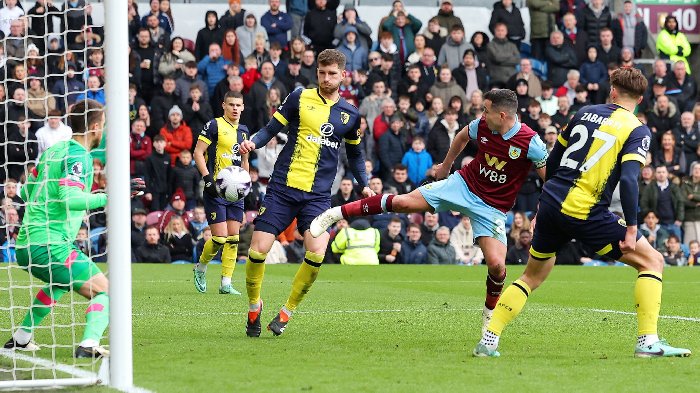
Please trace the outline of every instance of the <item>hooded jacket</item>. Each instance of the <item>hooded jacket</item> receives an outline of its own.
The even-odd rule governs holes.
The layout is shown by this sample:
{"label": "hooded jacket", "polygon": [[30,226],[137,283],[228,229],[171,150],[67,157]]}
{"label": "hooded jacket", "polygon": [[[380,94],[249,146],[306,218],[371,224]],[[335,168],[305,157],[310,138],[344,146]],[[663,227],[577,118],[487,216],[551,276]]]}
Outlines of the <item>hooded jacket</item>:
{"label": "hooded jacket", "polygon": [[592,8],[591,3],[588,6],[584,8],[580,15],[577,15],[577,26],[588,34],[588,44],[597,44],[600,42],[599,35],[600,30],[605,27],[612,28],[612,16],[609,8],[604,5],[599,16],[596,16]]}
{"label": "hooded jacket", "polygon": [[[365,69],[365,71],[368,67],[367,61],[368,55],[367,49],[359,43],[359,35],[358,30],[353,26],[349,25],[345,27],[345,32],[341,43],[337,48],[340,52],[344,54],[346,58],[346,70],[352,71]],[[354,49],[350,48],[347,41],[347,34],[352,32],[357,36]]]}
{"label": "hooded jacket", "polygon": [[[634,21],[634,42],[633,46],[635,57],[640,57],[641,51],[647,47],[648,33],[647,27],[644,22],[642,16],[637,12],[636,5],[633,3],[632,15],[630,16]],[[625,13],[620,13],[617,17],[612,20],[612,29],[615,42],[618,47],[623,47],[623,37],[628,27],[625,23]]]}
{"label": "hooded jacket", "polygon": [[394,42],[398,47],[400,44],[401,31],[403,33],[405,50],[404,48],[404,59],[400,59],[403,61],[412,53],[415,51],[414,39],[416,34],[419,32],[423,23],[414,16],[410,14],[406,14],[407,23],[403,28],[399,28],[395,23],[397,17],[391,15],[385,19],[382,25],[383,29],[392,33]]}
{"label": "hooded jacket", "polygon": [[[369,51],[373,44],[372,36],[372,30],[367,23],[362,20],[358,14],[355,21],[355,25],[349,25],[347,19],[342,19],[341,22],[336,25],[334,29],[334,36],[337,40],[342,41],[346,33],[345,28],[351,26],[357,29],[358,38],[357,40],[363,47]],[[353,7],[346,4],[345,9],[355,9],[357,14],[357,10]]]}
{"label": "hooded jacket", "polygon": [[503,5],[502,1],[499,1],[493,4],[493,9],[489,25],[489,29],[493,35],[495,26],[498,23],[503,23],[507,26],[508,38],[512,40],[521,40],[525,38],[525,32],[524,23],[519,9],[512,3],[511,8],[509,12]]}
{"label": "hooded jacket", "polygon": [[[209,46],[212,42],[221,43],[223,39],[223,31],[220,26],[218,16],[216,12],[212,10],[206,12],[204,23],[204,27],[198,31],[195,44],[195,51],[194,55],[198,61],[208,54]],[[209,28],[206,21],[209,15],[214,15],[217,21],[213,28]]]}
{"label": "hooded jacket", "polygon": [[520,53],[518,48],[511,42],[506,39],[500,39],[494,38],[489,42],[487,49],[487,55],[488,67],[490,70],[491,78],[491,82],[498,82],[505,83],[512,74],[515,73],[516,67],[520,61]]}
{"label": "hooded jacket", "polygon": [[[235,29],[235,33],[238,38],[240,52],[244,58],[252,54],[255,46],[255,38],[259,35],[263,37],[266,42],[269,42],[267,31],[259,25],[256,18],[256,21],[252,28],[247,27],[245,24]],[[246,13],[246,18],[249,14],[253,13]],[[268,46],[266,43],[266,50]]]}
{"label": "hooded jacket", "polygon": [[441,48],[438,55],[438,64],[441,65],[447,63],[451,70],[458,67],[462,63],[464,52],[468,49],[474,49],[470,42],[464,37],[460,43],[456,43],[449,35]]}

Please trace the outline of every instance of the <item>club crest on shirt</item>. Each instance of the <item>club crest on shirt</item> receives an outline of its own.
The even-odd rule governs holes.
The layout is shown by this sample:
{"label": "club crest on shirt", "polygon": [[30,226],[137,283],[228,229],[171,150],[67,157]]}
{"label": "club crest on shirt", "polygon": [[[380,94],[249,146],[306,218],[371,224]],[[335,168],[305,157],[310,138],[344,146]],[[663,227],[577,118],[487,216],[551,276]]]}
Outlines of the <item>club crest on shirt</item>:
{"label": "club crest on shirt", "polygon": [[515,159],[519,158],[521,153],[521,149],[517,147],[511,146],[509,148],[509,156],[511,159]]}
{"label": "club crest on shirt", "polygon": [[642,140],[641,142],[642,148],[645,152],[648,152],[650,148],[650,138],[649,136],[645,136]]}
{"label": "club crest on shirt", "polygon": [[350,116],[349,114],[345,112],[341,112],[340,115],[341,122],[344,124],[346,124],[349,122]]}

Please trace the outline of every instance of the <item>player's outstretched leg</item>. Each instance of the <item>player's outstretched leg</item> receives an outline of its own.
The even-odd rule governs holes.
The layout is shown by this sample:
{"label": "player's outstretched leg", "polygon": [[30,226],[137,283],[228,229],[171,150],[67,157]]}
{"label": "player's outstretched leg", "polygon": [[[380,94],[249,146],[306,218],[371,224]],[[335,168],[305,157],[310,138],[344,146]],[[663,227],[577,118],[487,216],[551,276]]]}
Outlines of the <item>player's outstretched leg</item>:
{"label": "player's outstretched leg", "polygon": [[194,271],[194,284],[197,291],[204,294],[207,290],[206,275],[207,265],[217,254],[221,248],[225,245],[227,238],[223,236],[212,236],[205,244],[201,255],[199,261],[195,266]]}
{"label": "player's outstretched leg", "polygon": [[9,340],[4,345],[4,349],[12,349],[26,351],[36,351],[41,348],[31,341],[33,335],[33,331],[36,326],[40,325],[43,320],[51,311],[53,307],[68,290],[58,285],[47,285],[38,292],[33,301],[31,307],[27,312],[20,326]]}
{"label": "player's outstretched leg", "polygon": [[291,291],[287,301],[280,311],[268,325],[268,329],[276,336],[282,335],[291,316],[310,289],[315,281],[317,277],[324,258],[324,254],[319,254],[309,251],[305,253],[304,261],[301,264],[293,280]]}
{"label": "player's outstretched leg", "polygon": [[250,337],[259,337],[262,331],[260,318],[263,308],[263,302],[260,297],[262,282],[264,277],[266,253],[262,253],[250,247],[248,255],[248,259],[246,263],[246,288],[249,301],[249,307],[246,324],[246,334]]}
{"label": "player's outstretched leg", "polygon": [[480,247],[483,251],[488,268],[486,280],[486,294],[484,307],[482,311],[482,335],[485,333],[504,286],[506,275],[505,261],[506,249],[505,244],[499,240],[494,238],[482,236],[478,239]]}
{"label": "player's outstretched leg", "polygon": [[86,310],[86,327],[84,332],[82,341],[76,349],[75,354],[75,358],[92,358],[105,357],[109,356],[109,351],[99,345],[100,340],[109,323],[109,297],[106,293],[100,292],[91,299]]}
{"label": "player's outstretched leg", "polygon": [[497,357],[501,355],[497,350],[499,343],[499,339],[505,326],[516,318],[523,308],[531,292],[535,289],[542,283],[549,273],[554,264],[555,258],[550,258],[544,261],[535,259],[531,256],[529,260],[524,274],[504,291],[497,303],[490,321],[486,330],[483,334],[481,339],[473,351],[473,355],[477,357]]}
{"label": "player's outstretched leg", "polygon": [[222,273],[221,282],[219,290],[219,294],[224,294],[241,295],[241,293],[233,288],[232,282],[232,278],[238,255],[238,251],[239,235],[231,235],[227,237],[223,250],[222,257]]}

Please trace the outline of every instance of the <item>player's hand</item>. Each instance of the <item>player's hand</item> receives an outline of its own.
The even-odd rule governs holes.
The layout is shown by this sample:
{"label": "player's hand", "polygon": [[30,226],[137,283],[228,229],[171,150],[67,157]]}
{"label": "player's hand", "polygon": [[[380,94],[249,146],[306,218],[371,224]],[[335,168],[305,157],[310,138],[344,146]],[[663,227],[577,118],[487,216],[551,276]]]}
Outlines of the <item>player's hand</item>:
{"label": "player's hand", "polygon": [[623,254],[628,253],[634,251],[636,247],[637,237],[637,226],[627,227],[627,229],[624,240],[619,242],[619,247]]}
{"label": "player's hand", "polygon": [[376,195],[374,191],[372,190],[367,186],[365,186],[362,191],[362,193],[363,197],[368,198],[366,197],[371,197]]}
{"label": "player's hand", "polygon": [[208,195],[213,198],[217,198],[221,196],[220,195],[217,188],[213,178],[212,178],[211,174],[207,174],[207,175],[203,177],[204,183],[204,192]]}
{"label": "player's hand", "polygon": [[239,152],[242,154],[247,154],[252,151],[256,149],[256,144],[250,140],[245,140],[239,144]]}
{"label": "player's hand", "polygon": [[131,193],[131,198],[144,195],[144,191],[146,188],[145,181],[141,178],[135,178],[131,179],[130,187]]}
{"label": "player's hand", "polygon": [[437,165],[435,172],[435,178],[438,180],[445,179],[449,174],[450,168],[451,170],[451,165],[446,165],[443,163],[441,163]]}
{"label": "player's hand", "polygon": [[533,235],[534,234],[536,223],[537,215],[535,215],[530,222],[530,231]]}

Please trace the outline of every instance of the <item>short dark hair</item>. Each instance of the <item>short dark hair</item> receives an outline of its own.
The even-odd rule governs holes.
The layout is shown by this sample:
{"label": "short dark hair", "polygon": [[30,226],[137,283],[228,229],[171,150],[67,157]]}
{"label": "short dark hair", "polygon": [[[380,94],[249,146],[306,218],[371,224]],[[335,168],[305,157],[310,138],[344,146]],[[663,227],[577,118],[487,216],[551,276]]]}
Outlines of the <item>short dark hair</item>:
{"label": "short dark hair", "polygon": [[154,144],[156,142],[162,141],[165,141],[165,139],[162,135],[158,134],[154,136],[153,140]]}
{"label": "short dark hair", "polygon": [[400,163],[398,163],[393,166],[393,171],[397,171],[397,170],[401,171],[403,170],[407,170],[407,167],[404,165]]}
{"label": "short dark hair", "polygon": [[389,222],[389,224],[393,223],[397,223],[402,224],[402,222],[400,218],[396,217],[392,217]]}
{"label": "short dark hair", "polygon": [[72,108],[68,116],[69,124],[74,134],[85,134],[90,128],[93,125],[100,122],[104,113],[103,109],[104,109],[103,105],[96,101],[90,99],[86,99],[77,102]]}
{"label": "short dark hair", "polygon": [[575,93],[586,92],[588,92],[587,87],[582,84],[580,84],[576,86],[574,90],[575,90]]}
{"label": "short dark hair", "polygon": [[464,32],[465,31],[463,26],[460,24],[454,24],[450,29],[450,33],[454,31],[460,31]]}
{"label": "short dark hair", "polygon": [[391,54],[384,52],[379,56],[381,56],[381,60],[386,61],[394,61],[394,56]]}
{"label": "short dark hair", "polygon": [[319,53],[317,60],[318,64],[322,66],[337,65],[340,70],[345,70],[346,64],[346,59],[345,55],[341,52],[335,49],[325,49]]}
{"label": "short dark hair", "polygon": [[419,230],[420,232],[420,228],[421,229],[419,225],[414,223],[410,223],[407,227],[407,231],[414,228]]}
{"label": "short dark hair", "polygon": [[243,95],[239,92],[231,91],[227,91],[225,95],[224,96],[223,101],[226,101],[226,99],[231,98],[237,98],[242,100],[244,99]]}
{"label": "short dark hair", "polygon": [[483,99],[491,101],[493,108],[499,111],[502,111],[512,115],[516,115],[517,111],[518,105],[517,97],[515,92],[511,90],[507,89],[494,89],[485,93]]}

